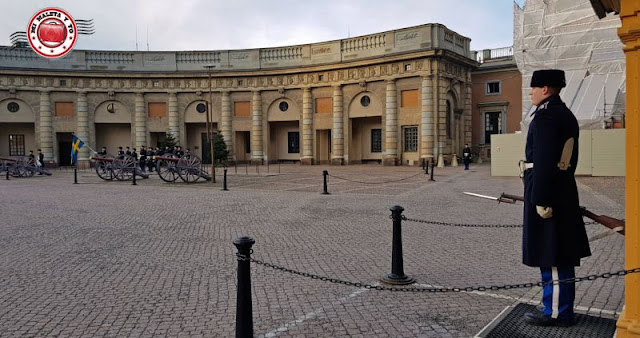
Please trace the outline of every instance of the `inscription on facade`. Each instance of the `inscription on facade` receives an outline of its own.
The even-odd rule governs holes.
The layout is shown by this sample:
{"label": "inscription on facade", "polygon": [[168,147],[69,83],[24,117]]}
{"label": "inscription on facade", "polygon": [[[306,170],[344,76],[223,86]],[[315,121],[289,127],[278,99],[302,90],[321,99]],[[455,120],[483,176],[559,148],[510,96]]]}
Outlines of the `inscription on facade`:
{"label": "inscription on facade", "polygon": [[397,33],[396,36],[396,41],[400,43],[410,43],[414,41],[420,37],[420,35],[418,31],[410,31],[412,32],[407,32]]}
{"label": "inscription on facade", "polygon": [[331,47],[318,47],[312,49],[312,55],[325,54],[331,53],[332,51]]}
{"label": "inscription on facade", "polygon": [[249,54],[247,53],[237,53],[233,54],[230,54],[230,59],[235,60],[245,60],[249,58]]}

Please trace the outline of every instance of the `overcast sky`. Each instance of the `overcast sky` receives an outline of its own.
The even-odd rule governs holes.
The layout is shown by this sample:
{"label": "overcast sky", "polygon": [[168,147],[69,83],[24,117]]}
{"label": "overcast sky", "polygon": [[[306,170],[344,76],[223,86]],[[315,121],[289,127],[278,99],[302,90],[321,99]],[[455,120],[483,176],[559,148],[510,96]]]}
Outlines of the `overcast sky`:
{"label": "overcast sky", "polygon": [[[0,23],[0,45],[10,45],[9,35],[17,31],[25,31],[29,21],[36,12],[46,7],[58,7],[64,9],[75,19],[94,19],[96,34],[79,36],[75,49],[118,50],[136,50],[136,30],[139,50],[147,50],[147,40],[150,50],[216,50],[272,47],[334,40],[435,22],[443,24],[456,32],[472,39],[471,46],[474,50],[511,46],[513,42],[513,0],[287,0],[64,0],[54,1],[32,0],[0,0],[0,7],[3,19]],[[520,4],[525,0],[515,0]]]}

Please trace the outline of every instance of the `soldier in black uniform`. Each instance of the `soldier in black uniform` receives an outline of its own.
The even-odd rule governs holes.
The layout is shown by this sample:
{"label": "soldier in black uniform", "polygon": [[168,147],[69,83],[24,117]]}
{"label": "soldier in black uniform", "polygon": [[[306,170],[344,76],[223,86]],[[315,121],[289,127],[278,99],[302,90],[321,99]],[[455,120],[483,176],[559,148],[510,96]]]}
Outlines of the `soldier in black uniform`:
{"label": "soldier in black uniform", "polygon": [[153,148],[152,147],[148,147],[147,154],[147,163],[146,163],[149,170],[149,172],[153,172],[154,165],[154,161],[153,157],[157,154],[153,151]]}
{"label": "soldier in black uniform", "polygon": [[130,151],[130,147],[127,146],[126,149],[125,154],[131,156],[132,154],[131,149]]}
{"label": "soldier in black uniform", "polygon": [[142,172],[145,172],[145,168],[147,159],[147,151],[145,146],[144,145],[141,147],[140,154],[139,165]]}
{"label": "soldier in black uniform", "polygon": [[469,165],[471,162],[471,150],[468,145],[469,144],[465,144],[465,146],[462,152],[463,152],[463,162],[465,166],[465,169],[463,170],[469,170]]}
{"label": "soldier in black uniform", "polygon": [[101,151],[97,153],[98,155],[102,156],[106,156],[107,154],[107,149],[106,147],[102,147]]}
{"label": "soldier in black uniform", "polygon": [[130,154],[136,161],[137,164],[138,156],[137,149],[135,148],[133,148],[131,154]]}
{"label": "soldier in black uniform", "polygon": [[118,156],[121,156],[125,154],[122,147],[118,147]]}
{"label": "soldier in black uniform", "polygon": [[[37,158],[36,165],[40,167],[44,167],[44,155],[41,150],[42,149],[37,149],[38,155],[37,153]],[[41,174],[40,172],[39,174]]]}
{"label": "soldier in black uniform", "polygon": [[[533,73],[530,94],[532,102],[538,108],[532,113],[533,119],[529,127],[525,152],[526,162],[521,162],[525,187],[524,192],[523,264],[540,268],[543,282],[566,279],[575,277],[575,266],[579,265],[580,259],[591,254],[584,224],[579,207],[579,198],[574,174],[577,165],[579,128],[576,118],[559,97],[560,89],[565,87],[565,79],[563,70],[540,70]],[[548,326],[569,326],[575,324],[575,315],[573,309],[575,294],[575,283],[549,283],[543,287],[543,311],[525,314],[525,321],[533,325]]]}
{"label": "soldier in black uniform", "polygon": [[181,146],[177,146],[176,148],[175,155],[178,157],[182,157],[184,155],[184,151],[182,150]]}

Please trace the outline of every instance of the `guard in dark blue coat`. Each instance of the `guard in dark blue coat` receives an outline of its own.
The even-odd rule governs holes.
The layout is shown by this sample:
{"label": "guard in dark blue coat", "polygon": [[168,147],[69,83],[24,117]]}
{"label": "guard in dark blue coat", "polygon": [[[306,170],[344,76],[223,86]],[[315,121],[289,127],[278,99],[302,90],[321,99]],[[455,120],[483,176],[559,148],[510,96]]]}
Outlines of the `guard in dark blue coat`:
{"label": "guard in dark blue coat", "polygon": [[[577,164],[579,128],[576,118],[561,100],[559,94],[561,89],[566,86],[564,72],[560,70],[538,70],[533,73],[530,94],[532,102],[538,108],[532,113],[533,119],[529,127],[525,152],[526,160],[520,163],[525,186],[524,191],[523,264],[540,268],[543,282],[566,279],[575,277],[575,266],[579,265],[580,259],[591,255],[584,224],[579,207],[578,191],[574,175]],[[569,326],[575,323],[575,315],[573,309],[575,294],[575,283],[549,283],[543,287],[543,311],[525,314],[525,321],[533,325],[548,326]]]}

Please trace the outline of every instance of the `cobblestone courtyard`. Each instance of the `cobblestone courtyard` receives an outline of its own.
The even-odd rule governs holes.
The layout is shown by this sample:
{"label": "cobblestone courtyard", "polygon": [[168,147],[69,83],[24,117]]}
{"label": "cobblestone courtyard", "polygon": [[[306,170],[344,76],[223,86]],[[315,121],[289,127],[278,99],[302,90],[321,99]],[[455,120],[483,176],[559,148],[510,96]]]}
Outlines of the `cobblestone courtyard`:
{"label": "cobblestone courtyard", "polygon": [[[463,195],[463,190],[495,196],[503,192],[522,195],[522,184],[518,178],[491,177],[489,164],[477,165],[467,172],[460,167],[437,168],[434,183],[416,167],[384,167],[373,165],[303,167],[291,164],[279,166],[229,168],[229,192],[221,191],[220,170],[217,183],[163,183],[155,174],[134,186],[126,182],[105,182],[89,171],[80,171],[77,186],[70,171],[54,171],[52,177],[0,180],[0,337],[233,337],[235,332],[236,272],[234,239],[247,234],[255,239],[253,258],[301,271],[344,280],[375,284],[391,270],[391,205],[402,205],[408,218],[456,223],[491,224],[521,224],[522,205],[500,204]],[[452,293],[425,293],[380,291],[323,282],[252,264],[253,312],[256,337],[472,337],[506,307],[518,302],[537,303],[541,289]],[[417,280],[417,286],[460,287],[538,282],[539,270],[521,265],[521,228],[479,228],[436,225],[404,221],[403,226],[404,272]],[[624,283],[621,277],[578,283],[576,304],[579,312],[615,318],[623,306]],[[624,179],[580,177],[579,182],[581,204],[596,213],[624,219]],[[615,234],[590,243],[593,254],[577,269],[576,276],[622,270],[624,257],[623,237]],[[330,172],[328,195],[321,195],[324,169]],[[598,224],[587,226],[590,236],[606,230]]]}

